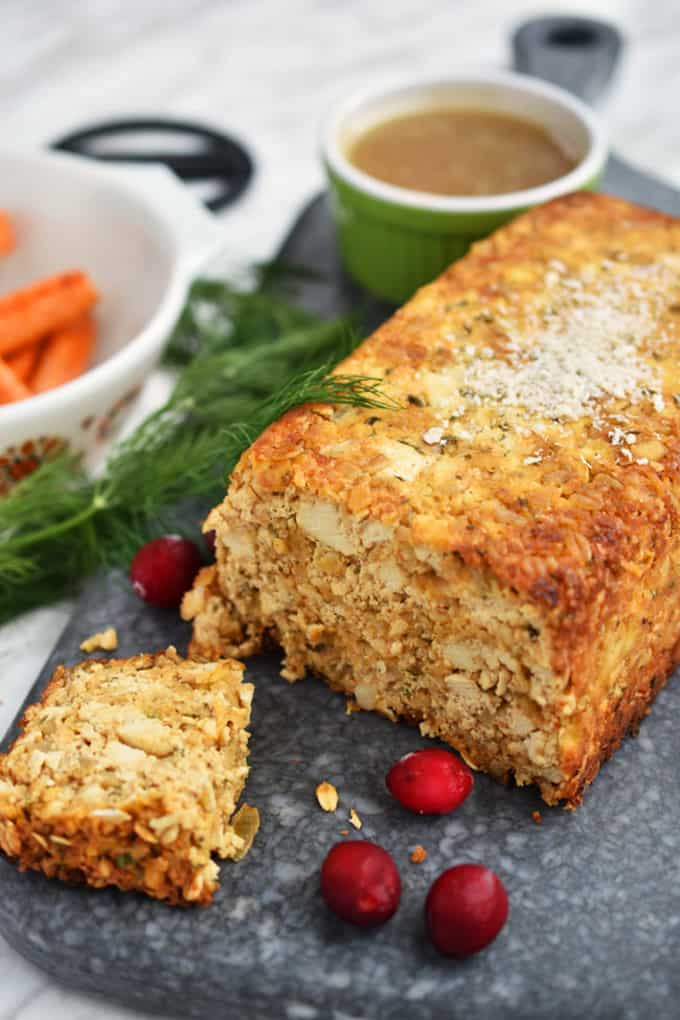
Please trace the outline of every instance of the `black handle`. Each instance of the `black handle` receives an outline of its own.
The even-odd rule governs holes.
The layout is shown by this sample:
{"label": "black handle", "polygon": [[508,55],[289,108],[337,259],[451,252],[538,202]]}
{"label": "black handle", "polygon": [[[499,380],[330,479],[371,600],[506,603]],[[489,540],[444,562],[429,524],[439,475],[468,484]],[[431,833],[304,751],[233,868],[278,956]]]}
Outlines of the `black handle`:
{"label": "black handle", "polygon": [[620,32],[610,24],[589,18],[561,16],[534,19],[523,23],[515,30],[512,41],[515,69],[549,81],[564,88],[589,102],[596,100],[604,91],[611,80],[622,50],[623,38]]}
{"label": "black handle", "polygon": [[[73,132],[53,142],[50,147],[110,162],[164,163],[185,182],[215,182],[218,186],[217,192],[204,202],[213,212],[221,209],[235,201],[247,187],[253,172],[253,162],[246,149],[236,140],[202,124],[171,119],[148,119],[136,118],[101,122]],[[130,141],[135,135],[168,136],[168,144],[153,150],[138,150]],[[186,138],[194,151],[178,150],[178,138]],[[103,140],[110,142],[106,151],[96,146]],[[121,139],[117,148],[115,146],[117,137]]]}

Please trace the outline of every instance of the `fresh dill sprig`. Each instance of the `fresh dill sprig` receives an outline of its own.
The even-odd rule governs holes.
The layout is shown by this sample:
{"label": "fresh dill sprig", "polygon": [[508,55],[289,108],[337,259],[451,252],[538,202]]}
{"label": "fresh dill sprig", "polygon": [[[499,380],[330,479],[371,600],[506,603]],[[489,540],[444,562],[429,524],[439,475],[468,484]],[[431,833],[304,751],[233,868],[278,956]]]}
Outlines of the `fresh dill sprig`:
{"label": "fresh dill sprig", "polygon": [[286,299],[299,281],[316,275],[313,270],[282,264],[276,259],[255,268],[255,288],[245,290],[225,281],[210,279],[198,279],[192,285],[188,299],[165,352],[165,359],[168,364],[185,365],[198,354],[267,342],[274,336],[283,336],[296,329],[318,324],[319,320]]}
{"label": "fresh dill sprig", "polygon": [[0,501],[0,623],[20,612],[76,592],[83,579],[100,565],[127,566],[139,545],[167,528],[195,532],[197,521],[181,522],[181,504],[193,497],[216,501],[223,491],[226,477],[244,451],[266,427],[289,409],[305,402],[320,402],[382,408],[397,406],[380,390],[380,380],[328,372],[355,344],[345,320],[327,324],[296,308],[276,293],[271,281],[250,293],[213,281],[196,281],[169,348],[171,360],[183,366],[168,402],[113,449],[101,478],[89,479],[76,457],[66,451],[57,452]]}

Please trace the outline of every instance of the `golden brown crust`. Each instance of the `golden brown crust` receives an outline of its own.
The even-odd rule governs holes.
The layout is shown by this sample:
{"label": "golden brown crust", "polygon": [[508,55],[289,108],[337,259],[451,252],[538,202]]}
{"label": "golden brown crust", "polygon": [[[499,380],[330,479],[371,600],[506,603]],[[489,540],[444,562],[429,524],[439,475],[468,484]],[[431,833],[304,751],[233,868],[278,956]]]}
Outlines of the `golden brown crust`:
{"label": "golden brown crust", "polygon": [[[407,528],[412,541],[458,554],[470,566],[483,566],[554,616],[565,644],[594,623],[589,605],[612,584],[623,564],[644,560],[676,519],[675,503],[663,482],[677,481],[680,468],[680,416],[672,399],[680,389],[675,312],[667,311],[680,295],[678,267],[647,347],[651,359],[659,333],[672,326],[674,343],[663,360],[663,388],[669,402],[661,414],[648,399],[633,407],[620,400],[609,414],[625,413],[627,433],[635,433],[638,445],[660,439],[663,448],[657,461],[639,456],[629,462],[607,436],[611,422],[597,428],[587,416],[560,434],[560,427],[547,421],[544,445],[551,447],[539,463],[523,463],[536,452],[538,434],[520,435],[515,426],[524,413],[502,408],[508,428],[496,434],[488,421],[481,422],[481,437],[457,442],[474,453],[474,460],[456,457],[456,491],[442,484],[454,473],[429,466],[410,484],[371,469],[386,462],[379,440],[407,441],[427,457],[433,452],[421,438],[436,421],[431,405],[421,408],[407,401],[411,389],[427,389],[416,375],[430,369],[440,373],[470,343],[502,350],[502,329],[478,317],[500,302],[516,310],[544,289],[542,279],[555,259],[574,270],[615,254],[653,260],[661,252],[680,254],[680,224],[676,219],[603,195],[578,193],[534,209],[473,248],[469,255],[420,292],[341,365],[337,371],[384,376],[389,367],[389,392],[408,402],[400,412],[340,410],[331,416],[307,407],[292,409],[255,442],[233,474],[237,483],[243,470],[261,491],[278,491],[288,483],[336,502],[352,513],[367,513]],[[498,419],[499,407],[478,411],[479,417]],[[508,513],[495,520],[488,511],[501,507]],[[331,452],[334,442],[350,440],[339,453]],[[460,294],[467,303],[460,309],[451,302]],[[437,347],[443,335],[453,336],[445,347]],[[496,448],[510,435],[509,450]],[[598,468],[593,473],[582,458]]]}
{"label": "golden brown crust", "polygon": [[39,702],[27,709],[21,722],[21,731],[8,753],[0,757],[0,849],[18,861],[19,867],[39,870],[48,876],[99,887],[114,885],[124,890],[136,889],[173,904],[209,903],[217,886],[218,869],[211,854],[239,859],[247,842],[230,821],[247,775],[247,730],[253,687],[241,683],[242,665],[226,660],[204,664],[184,661],[171,647],[164,653],[109,661],[88,660],[71,669],[57,667]]}
{"label": "golden brown crust", "polygon": [[[218,572],[222,601],[213,593],[213,612],[222,612],[222,631],[232,628],[230,648],[270,633],[283,643],[290,677],[310,667],[350,694],[381,643],[379,633],[342,659],[343,641],[326,623],[326,650],[309,636],[328,614],[320,589],[345,629],[361,626],[333,577],[350,572],[368,613],[381,612],[380,592],[370,593],[369,564],[357,565],[360,525],[371,523],[390,532],[385,548],[407,578],[401,613],[413,628],[430,618],[440,647],[446,624],[436,605],[443,588],[455,609],[456,640],[475,647],[498,641],[515,660],[509,694],[501,684],[467,694],[489,718],[497,711],[511,713],[511,699],[530,698],[524,707],[551,749],[529,736],[520,755],[507,729],[504,750],[448,724],[449,711],[463,719],[468,709],[453,708],[442,658],[413,637],[406,651],[440,688],[437,712],[424,696],[396,697],[392,682],[372,677],[380,711],[423,719],[426,731],[449,739],[480,766],[498,774],[512,770],[525,782],[532,769],[546,799],[577,803],[604,758],[642,715],[674,661],[680,617],[674,574],[680,562],[680,335],[680,221],[611,197],[581,193],[536,208],[472,248],[471,252],[413,298],[339,367],[339,371],[382,377],[384,388],[403,405],[391,411],[322,406],[295,408],[264,433],[242,458],[232,477],[229,496],[210,518],[218,534]],[[478,685],[493,683],[479,653],[467,673]],[[495,618],[480,626],[486,588],[493,592]],[[405,667],[384,648],[379,657],[392,676]],[[207,618],[198,611],[194,634],[197,647]],[[318,543],[327,545],[330,526],[332,552],[321,565]],[[500,637],[505,617],[513,618],[513,639]],[[428,562],[432,577],[421,576],[418,558]],[[310,584],[310,558],[320,566]],[[431,608],[421,605],[425,587]]]}

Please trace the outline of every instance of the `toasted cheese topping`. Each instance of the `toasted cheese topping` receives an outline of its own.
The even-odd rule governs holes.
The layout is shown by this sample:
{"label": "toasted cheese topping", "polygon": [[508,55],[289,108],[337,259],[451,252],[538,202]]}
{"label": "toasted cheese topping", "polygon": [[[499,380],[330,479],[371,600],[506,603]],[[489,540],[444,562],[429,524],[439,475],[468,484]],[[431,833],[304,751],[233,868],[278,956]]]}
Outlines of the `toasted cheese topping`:
{"label": "toasted cheese topping", "polygon": [[[556,261],[544,276],[545,290],[542,309],[535,309],[521,324],[507,316],[496,320],[505,337],[505,349],[500,356],[478,354],[464,374],[464,385],[469,402],[511,405],[554,419],[576,419],[589,414],[599,423],[608,402],[624,399],[634,405],[650,398],[656,411],[664,410],[659,368],[643,356],[644,343],[657,328],[669,286],[678,281],[679,271],[675,260],[668,258],[646,265],[618,265],[616,274],[609,273],[610,259],[601,261],[596,276],[591,265],[575,277],[555,270]],[[664,342],[656,332],[656,343]]]}

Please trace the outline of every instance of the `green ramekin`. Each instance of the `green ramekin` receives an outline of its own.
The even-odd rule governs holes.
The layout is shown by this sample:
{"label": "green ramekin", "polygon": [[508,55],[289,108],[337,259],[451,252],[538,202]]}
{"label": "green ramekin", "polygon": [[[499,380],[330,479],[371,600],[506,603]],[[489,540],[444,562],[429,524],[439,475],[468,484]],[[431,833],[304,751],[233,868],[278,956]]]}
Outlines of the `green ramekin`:
{"label": "green ramekin", "polygon": [[[488,71],[435,80],[423,80],[385,90],[359,93],[340,106],[331,117],[323,140],[323,153],[341,253],[348,273],[371,293],[401,303],[467,251],[472,242],[484,236],[529,207],[573,191],[595,187],[608,157],[604,131],[589,108],[564,90],[537,79],[512,72]],[[436,106],[487,110],[519,116],[543,125],[578,163],[571,172],[545,185],[508,194],[478,197],[454,197],[428,194],[390,185],[368,175],[350,163],[345,154],[356,138],[375,124],[398,115]]]}

